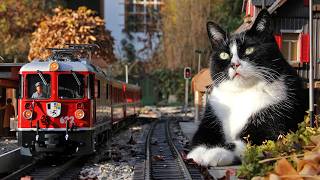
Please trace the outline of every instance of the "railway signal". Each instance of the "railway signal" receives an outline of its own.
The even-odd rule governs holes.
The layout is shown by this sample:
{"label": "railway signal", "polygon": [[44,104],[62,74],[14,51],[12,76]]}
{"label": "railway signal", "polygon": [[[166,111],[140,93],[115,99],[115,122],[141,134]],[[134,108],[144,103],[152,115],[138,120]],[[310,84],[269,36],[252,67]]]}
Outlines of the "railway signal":
{"label": "railway signal", "polygon": [[185,106],[184,104],[185,118],[187,114],[188,101],[188,97],[189,85],[189,80],[191,77],[191,68],[189,67],[185,67],[184,70],[185,87]]}
{"label": "railway signal", "polygon": [[189,67],[185,67],[184,70],[184,79],[190,79],[191,77],[191,68]]}

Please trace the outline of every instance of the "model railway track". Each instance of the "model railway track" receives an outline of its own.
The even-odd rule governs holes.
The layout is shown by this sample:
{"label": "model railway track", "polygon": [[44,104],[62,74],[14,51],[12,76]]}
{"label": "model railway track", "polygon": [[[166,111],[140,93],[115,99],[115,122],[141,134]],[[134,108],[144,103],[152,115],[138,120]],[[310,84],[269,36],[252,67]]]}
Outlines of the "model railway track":
{"label": "model railway track", "polygon": [[43,158],[38,160],[36,160],[26,166],[22,168],[3,178],[4,180],[19,179],[24,176],[28,176],[32,177],[33,180],[37,180],[56,179],[63,178],[63,174],[67,171],[70,172],[70,169],[74,168],[77,163],[84,159],[84,156],[76,156],[78,157],[66,158],[65,160],[61,159],[53,161],[52,159]]}
{"label": "model railway track", "polygon": [[145,175],[144,179],[202,179],[202,177],[197,169],[188,167],[184,162],[182,157],[173,141],[170,130],[169,126],[170,124],[168,118],[162,118],[153,124],[149,131],[146,141],[146,152],[145,171]]}
{"label": "model railway track", "polygon": [[[41,156],[35,156],[31,162],[20,168],[16,170],[10,174],[4,177],[0,177],[1,180],[6,180],[19,179],[24,176],[31,176],[35,180],[40,179],[38,180],[53,179],[77,179],[77,176],[80,171],[82,166],[86,161],[87,159],[92,158],[92,155],[88,155],[86,156],[82,156],[66,157],[62,160],[59,156],[48,158]],[[135,121],[129,120],[122,122],[122,125],[117,128],[113,130],[112,135],[116,135],[118,133],[122,130],[126,128]],[[9,158],[7,157],[5,162],[9,164],[12,154]],[[98,146],[96,152],[99,152],[103,146]],[[102,143],[107,143],[112,139],[108,139]],[[16,153],[18,157],[21,157],[20,153]],[[4,160],[1,157],[0,160]]]}

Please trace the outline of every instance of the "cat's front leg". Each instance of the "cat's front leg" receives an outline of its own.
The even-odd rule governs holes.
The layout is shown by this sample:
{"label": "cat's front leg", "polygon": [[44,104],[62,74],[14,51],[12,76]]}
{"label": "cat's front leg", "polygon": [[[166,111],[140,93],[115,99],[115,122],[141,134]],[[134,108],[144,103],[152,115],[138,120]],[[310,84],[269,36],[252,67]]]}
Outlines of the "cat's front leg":
{"label": "cat's front leg", "polygon": [[192,159],[198,164],[202,166],[222,166],[231,165],[239,161],[240,160],[245,148],[245,144],[241,141],[239,140],[228,144],[222,147],[208,147],[204,145],[201,145],[194,148],[187,156],[188,159]]}
{"label": "cat's front leg", "polygon": [[188,159],[192,159],[198,164],[202,166],[221,166],[230,165],[234,162],[236,158],[232,152],[226,149],[220,147],[210,148],[209,148],[205,146],[201,146],[197,147],[190,152],[187,157]]}

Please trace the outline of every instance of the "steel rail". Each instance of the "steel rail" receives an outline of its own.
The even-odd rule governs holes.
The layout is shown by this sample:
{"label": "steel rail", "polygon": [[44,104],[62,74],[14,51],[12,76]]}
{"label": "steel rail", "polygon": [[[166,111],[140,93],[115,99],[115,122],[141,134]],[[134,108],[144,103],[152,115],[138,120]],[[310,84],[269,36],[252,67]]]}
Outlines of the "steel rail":
{"label": "steel rail", "polygon": [[174,153],[175,154],[177,158],[177,162],[178,162],[185,178],[186,179],[188,179],[192,180],[192,177],[180,153],[177,148],[174,144],[174,143],[172,139],[171,132],[169,128],[169,121],[167,118],[166,123],[166,129],[165,129],[168,142],[169,146],[171,147],[172,153]]}

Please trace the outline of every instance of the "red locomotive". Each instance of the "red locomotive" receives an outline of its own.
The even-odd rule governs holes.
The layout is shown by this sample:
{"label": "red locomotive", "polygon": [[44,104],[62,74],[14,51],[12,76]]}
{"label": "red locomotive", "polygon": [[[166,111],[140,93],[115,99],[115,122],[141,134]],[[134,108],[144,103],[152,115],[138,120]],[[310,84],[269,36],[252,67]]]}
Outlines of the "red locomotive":
{"label": "red locomotive", "polygon": [[[33,61],[21,67],[20,72],[20,96],[18,102],[18,135],[19,145],[22,146],[25,154],[26,150],[32,154],[40,152],[65,152],[77,155],[90,153],[95,151],[95,145],[105,138],[109,138],[111,130],[123,122],[123,120],[137,115],[140,106],[141,92],[138,86],[129,84],[108,78],[107,74],[95,66],[90,63],[90,45],[69,45],[70,48],[64,49],[52,49],[53,55],[46,61]],[[79,57],[79,52],[89,52],[89,58],[85,58]]]}

